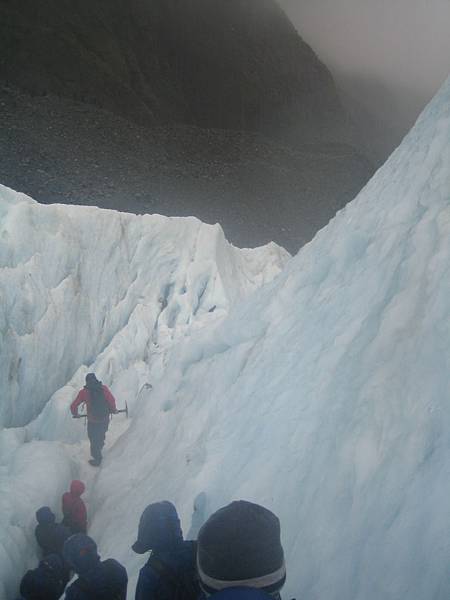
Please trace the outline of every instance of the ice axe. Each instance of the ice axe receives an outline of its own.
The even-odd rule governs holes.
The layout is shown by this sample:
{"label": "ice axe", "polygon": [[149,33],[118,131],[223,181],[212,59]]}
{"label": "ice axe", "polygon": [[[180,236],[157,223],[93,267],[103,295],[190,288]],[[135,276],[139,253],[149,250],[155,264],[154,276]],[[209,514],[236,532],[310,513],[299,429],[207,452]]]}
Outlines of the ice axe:
{"label": "ice axe", "polygon": [[[137,397],[138,400],[140,396],[140,395],[143,390],[148,390],[153,388],[153,386],[149,383],[144,383],[140,390],[139,391]],[[127,420],[129,416],[129,415],[127,402],[125,402],[125,409],[116,410],[116,412],[111,414],[125,413],[126,415]]]}
{"label": "ice axe", "polygon": [[128,406],[126,401],[125,403],[125,409],[116,410],[116,412],[111,414],[125,413],[126,414],[126,418],[128,418]]}
{"label": "ice axe", "polygon": [[77,419],[85,418],[84,424],[84,426],[88,427],[87,426],[87,414],[79,414],[75,415],[72,415],[72,418]]}

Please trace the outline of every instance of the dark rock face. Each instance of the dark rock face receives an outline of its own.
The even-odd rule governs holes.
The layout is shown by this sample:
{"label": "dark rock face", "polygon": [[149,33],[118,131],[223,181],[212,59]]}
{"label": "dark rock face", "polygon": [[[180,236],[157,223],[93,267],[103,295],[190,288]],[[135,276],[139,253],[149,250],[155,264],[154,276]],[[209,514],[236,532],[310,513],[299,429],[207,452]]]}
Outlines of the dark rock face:
{"label": "dark rock face", "polygon": [[301,137],[301,143],[324,139],[342,142],[346,125],[330,75],[308,46],[303,43],[287,18],[274,0],[38,0],[1,0],[0,5],[0,77],[34,93],[50,93],[99,105],[128,118],[154,125],[177,122],[207,127],[282,133],[286,136],[292,126]]}
{"label": "dark rock face", "polygon": [[7,158],[0,166],[0,181],[44,201],[89,203],[139,212],[160,212],[164,214],[193,214],[206,221],[221,221],[229,238],[243,246],[275,240],[294,251],[358,191],[370,175],[370,166],[356,148],[352,129],[339,102],[331,76],[309,47],[303,42],[274,0],[38,0],[0,0],[0,78],[3,82],[0,151]]}
{"label": "dark rock face", "polygon": [[369,164],[350,147],[342,144],[306,145],[300,150],[276,143],[260,134],[182,126],[147,128],[132,123],[107,111],[77,102],[50,97],[35,98],[9,90],[0,90],[0,182],[31,195],[38,201],[87,204],[139,213],[158,213],[171,216],[194,215],[208,223],[220,222],[229,240],[241,247],[253,247],[274,240],[294,253],[324,225],[346,201],[354,197],[369,175]]}

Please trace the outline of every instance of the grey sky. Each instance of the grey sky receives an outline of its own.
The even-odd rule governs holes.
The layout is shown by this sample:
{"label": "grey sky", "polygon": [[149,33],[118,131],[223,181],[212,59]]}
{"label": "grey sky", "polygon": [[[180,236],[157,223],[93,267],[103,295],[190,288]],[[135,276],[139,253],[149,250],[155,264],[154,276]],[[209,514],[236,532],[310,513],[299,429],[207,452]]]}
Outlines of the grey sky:
{"label": "grey sky", "polygon": [[382,155],[393,147],[409,129],[420,111],[437,90],[450,72],[450,0],[279,0],[303,37],[313,48],[330,69],[359,121],[371,121],[365,132],[366,141],[371,135],[379,137],[374,140]]}

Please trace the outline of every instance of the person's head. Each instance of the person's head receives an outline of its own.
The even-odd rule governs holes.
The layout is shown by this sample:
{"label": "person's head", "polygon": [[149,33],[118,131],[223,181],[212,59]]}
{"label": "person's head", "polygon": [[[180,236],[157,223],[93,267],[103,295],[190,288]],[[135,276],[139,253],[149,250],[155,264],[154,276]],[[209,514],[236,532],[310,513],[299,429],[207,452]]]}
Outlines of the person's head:
{"label": "person's head", "polygon": [[53,575],[56,578],[61,578],[64,576],[65,566],[64,562],[61,556],[57,554],[49,554],[40,561],[39,567]]}
{"label": "person's head", "polygon": [[170,550],[176,547],[183,539],[179,518],[175,506],[166,500],[148,505],[141,516],[138,529],[138,537],[132,548],[137,554],[142,554],[150,550]]}
{"label": "person's head", "polygon": [[101,381],[99,381],[94,373],[89,373],[86,375],[85,382],[85,387],[89,389],[97,389],[100,385],[101,387]]}
{"label": "person's head", "polygon": [[97,546],[93,539],[81,532],[70,537],[65,541],[63,549],[63,556],[65,560],[76,573],[81,574],[88,572],[96,566],[99,562],[100,558],[97,552]]}
{"label": "person's head", "polygon": [[197,567],[201,586],[207,595],[229,588],[253,588],[268,594],[277,594],[285,582],[286,574],[283,549],[281,545],[279,520],[272,512],[262,506],[245,501],[235,501],[214,513],[201,528],[198,535],[197,558]]}
{"label": "person's head", "polygon": [[45,506],[43,507],[42,507],[36,511],[36,518],[39,524],[43,525],[46,524],[54,523],[55,521],[55,516],[54,514],[49,507]]}
{"label": "person's head", "polygon": [[85,491],[85,487],[84,483],[78,480],[74,480],[71,482],[70,489],[70,493],[74,496],[81,496],[84,492]]}

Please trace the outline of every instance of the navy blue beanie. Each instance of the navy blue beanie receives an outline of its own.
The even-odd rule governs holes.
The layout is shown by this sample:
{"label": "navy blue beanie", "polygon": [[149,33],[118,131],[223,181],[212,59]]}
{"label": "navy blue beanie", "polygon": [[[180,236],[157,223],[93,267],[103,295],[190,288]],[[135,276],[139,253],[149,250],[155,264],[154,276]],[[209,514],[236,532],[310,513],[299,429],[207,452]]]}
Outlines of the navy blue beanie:
{"label": "navy blue beanie", "polygon": [[144,511],[140,519],[138,531],[138,538],[132,548],[137,554],[142,554],[150,550],[159,549],[169,550],[183,540],[180,522],[175,506],[168,501],[163,501],[148,505]]}
{"label": "navy blue beanie", "polygon": [[45,507],[42,507],[36,511],[36,518],[39,524],[45,524],[54,523],[55,521],[55,516],[54,514],[48,506],[43,506]]}
{"label": "navy blue beanie", "polygon": [[63,549],[63,556],[67,563],[79,574],[80,574],[90,571],[99,562],[100,558],[97,552],[97,546],[93,539],[81,532],[70,537],[65,541]]}

